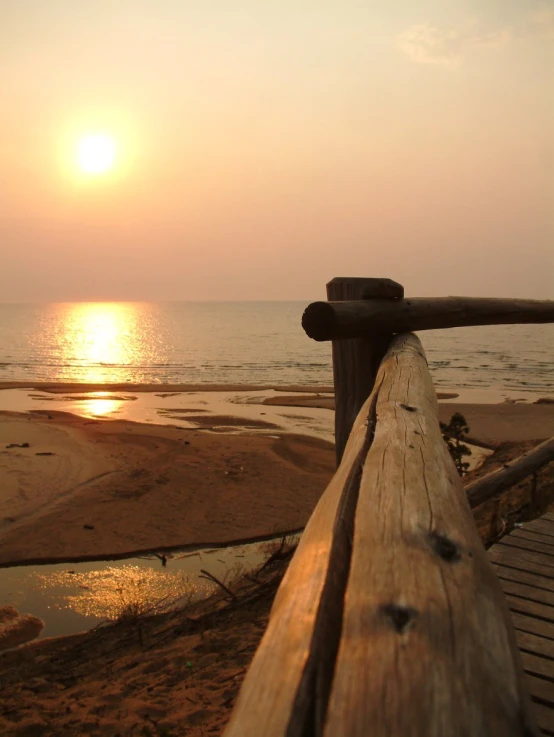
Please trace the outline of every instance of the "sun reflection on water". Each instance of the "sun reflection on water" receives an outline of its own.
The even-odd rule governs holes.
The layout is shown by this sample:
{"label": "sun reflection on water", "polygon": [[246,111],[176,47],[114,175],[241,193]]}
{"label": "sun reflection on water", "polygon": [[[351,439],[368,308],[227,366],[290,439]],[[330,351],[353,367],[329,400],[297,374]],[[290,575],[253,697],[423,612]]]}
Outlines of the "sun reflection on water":
{"label": "sun reflection on water", "polygon": [[65,571],[46,574],[35,573],[38,587],[46,594],[55,595],[55,607],[70,609],[81,615],[114,620],[130,612],[137,614],[165,610],[178,602],[196,601],[206,597],[214,591],[213,586],[180,572],[161,571],[132,565],[126,565],[122,567],[111,567],[85,572],[75,572]]}
{"label": "sun reflection on water", "polygon": [[87,366],[85,381],[92,383],[102,380],[103,372],[98,370],[99,366],[117,366],[125,364],[136,358],[134,342],[131,338],[130,324],[131,320],[130,305],[114,303],[84,303],[71,305],[65,317],[63,343],[65,357],[76,359]]}
{"label": "sun reflection on water", "polygon": [[107,392],[93,392],[84,399],[80,400],[83,405],[81,412],[84,415],[88,415],[94,417],[105,417],[118,411],[122,405],[123,400],[113,397]]}
{"label": "sun reflection on water", "polygon": [[[137,369],[166,362],[165,350],[158,336],[155,306],[144,303],[72,303],[56,305],[56,335],[48,338],[57,342],[60,374],[66,375],[69,367],[79,367],[78,379],[81,383],[100,384],[107,382],[120,382],[130,368],[134,374]],[[99,414],[105,414],[109,411],[98,405]]]}

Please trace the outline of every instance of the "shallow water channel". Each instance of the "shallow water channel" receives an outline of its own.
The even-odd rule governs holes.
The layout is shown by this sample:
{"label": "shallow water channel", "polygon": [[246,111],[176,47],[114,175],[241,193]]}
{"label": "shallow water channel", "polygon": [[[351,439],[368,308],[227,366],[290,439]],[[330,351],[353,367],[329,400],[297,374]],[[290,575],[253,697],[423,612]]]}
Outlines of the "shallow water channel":
{"label": "shallow water channel", "polygon": [[145,612],[161,604],[164,609],[203,599],[218,589],[217,585],[201,576],[201,568],[226,583],[260,566],[279,543],[280,536],[259,542],[229,547],[174,551],[163,556],[155,554],[114,561],[99,561],[21,566],[0,569],[0,606],[12,605],[22,614],[31,614],[43,620],[44,626],[39,638],[74,634],[94,627],[104,621],[117,619],[127,608]]}

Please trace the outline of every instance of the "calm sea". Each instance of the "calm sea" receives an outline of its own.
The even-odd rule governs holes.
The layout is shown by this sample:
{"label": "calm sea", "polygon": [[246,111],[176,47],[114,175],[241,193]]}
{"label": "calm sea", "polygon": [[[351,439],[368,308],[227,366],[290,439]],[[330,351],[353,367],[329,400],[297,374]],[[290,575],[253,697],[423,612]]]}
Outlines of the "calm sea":
{"label": "calm sea", "polygon": [[[36,381],[178,383],[332,384],[330,344],[319,344],[307,338],[299,324],[306,302],[248,302],[184,303],[62,303],[58,304],[0,305],[0,381]],[[461,328],[420,333],[436,385],[444,387],[487,388],[552,392],[554,385],[554,325],[522,325]]]}

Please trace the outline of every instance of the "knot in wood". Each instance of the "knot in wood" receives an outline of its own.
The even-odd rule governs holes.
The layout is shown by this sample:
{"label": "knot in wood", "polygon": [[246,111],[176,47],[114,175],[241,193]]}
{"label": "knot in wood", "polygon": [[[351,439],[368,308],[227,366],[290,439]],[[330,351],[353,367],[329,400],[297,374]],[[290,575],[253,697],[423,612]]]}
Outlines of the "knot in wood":
{"label": "knot in wood", "polygon": [[402,403],[400,403],[400,407],[410,412],[416,412],[416,407]]}
{"label": "knot in wood", "polygon": [[396,632],[403,634],[419,613],[417,610],[412,607],[401,605],[394,603],[390,603],[382,606],[382,612],[389,620]]}
{"label": "knot in wood", "polygon": [[461,556],[461,553],[457,544],[453,540],[442,534],[435,531],[430,533],[432,546],[436,553],[444,560],[448,562],[453,562],[459,560]]}

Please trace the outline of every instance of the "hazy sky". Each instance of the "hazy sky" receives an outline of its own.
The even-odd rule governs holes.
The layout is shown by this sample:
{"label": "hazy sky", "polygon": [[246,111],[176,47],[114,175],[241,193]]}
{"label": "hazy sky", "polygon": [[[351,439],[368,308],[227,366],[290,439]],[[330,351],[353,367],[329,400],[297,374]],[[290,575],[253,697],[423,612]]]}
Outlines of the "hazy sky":
{"label": "hazy sky", "polygon": [[[322,299],[326,281],[335,276],[387,276],[403,283],[408,294],[554,297],[554,3],[525,0],[110,0],[5,0],[0,7],[0,301],[127,299]],[[101,131],[114,136],[119,150],[112,172],[88,177],[75,164],[75,147],[82,134]]]}

